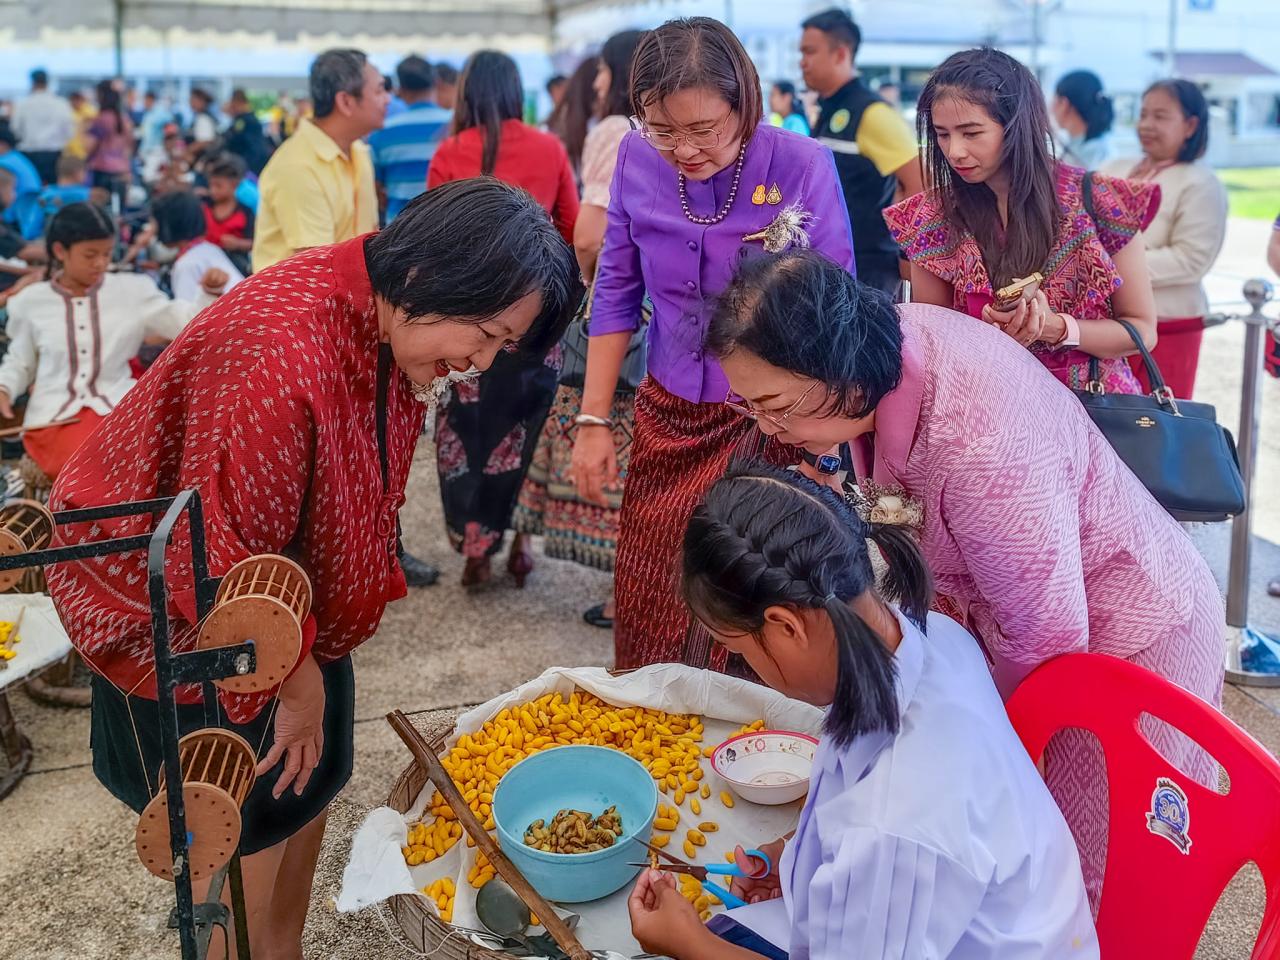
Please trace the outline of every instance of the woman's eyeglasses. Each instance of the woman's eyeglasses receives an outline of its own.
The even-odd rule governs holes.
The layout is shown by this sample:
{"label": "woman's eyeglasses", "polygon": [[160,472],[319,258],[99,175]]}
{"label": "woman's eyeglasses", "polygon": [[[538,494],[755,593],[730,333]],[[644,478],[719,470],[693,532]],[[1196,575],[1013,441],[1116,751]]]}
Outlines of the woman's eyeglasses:
{"label": "woman's eyeglasses", "polygon": [[721,144],[723,133],[722,127],[732,114],[732,110],[713,127],[694,130],[684,133],[678,133],[652,130],[641,118],[634,116],[630,118],[631,125],[640,133],[641,137],[658,149],[665,152],[674,151],[682,141],[692,148],[700,150],[714,149]]}
{"label": "woman's eyeglasses", "polygon": [[795,413],[818,385],[819,381],[814,381],[792,404],[783,411],[776,415],[763,411],[756,410],[745,401],[739,402],[729,399],[732,394],[727,395],[724,404],[740,415],[755,421],[764,420],[779,428],[785,428],[786,421]]}

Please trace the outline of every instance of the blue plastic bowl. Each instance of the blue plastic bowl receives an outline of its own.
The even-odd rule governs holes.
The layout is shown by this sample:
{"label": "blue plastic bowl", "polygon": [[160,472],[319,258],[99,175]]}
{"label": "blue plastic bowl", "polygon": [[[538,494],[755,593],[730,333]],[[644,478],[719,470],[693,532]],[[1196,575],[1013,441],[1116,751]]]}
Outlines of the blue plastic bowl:
{"label": "blue plastic bowl", "polygon": [[[593,746],[563,746],[537,753],[516,764],[503,776],[494,795],[492,810],[501,849],[541,895],[554,902],[577,903],[601,899],[628,884],[641,869],[627,864],[648,860],[648,851],[636,837],[649,838],[656,812],[658,790],[650,773],[641,764],[619,750]],[[541,819],[549,822],[560,809],[576,809],[598,815],[611,806],[617,806],[624,832],[614,845],[603,850],[580,854],[549,853],[524,845],[523,837],[531,822]]]}

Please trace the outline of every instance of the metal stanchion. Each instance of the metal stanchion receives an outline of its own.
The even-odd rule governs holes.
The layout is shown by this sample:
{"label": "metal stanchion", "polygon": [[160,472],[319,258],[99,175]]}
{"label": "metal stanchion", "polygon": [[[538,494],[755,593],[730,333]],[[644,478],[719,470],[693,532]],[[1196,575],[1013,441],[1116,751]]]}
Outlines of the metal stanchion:
{"label": "metal stanchion", "polygon": [[1251,307],[1250,314],[1239,317],[1246,325],[1244,367],[1238,440],[1238,449],[1246,496],[1246,511],[1233,519],[1227,603],[1227,622],[1226,679],[1233,684],[1247,686],[1280,687],[1280,638],[1251,627],[1248,621],[1251,556],[1252,489],[1257,456],[1261,398],[1262,341],[1268,322],[1261,309],[1272,297],[1272,286],[1263,279],[1251,279],[1245,283],[1242,294]]}

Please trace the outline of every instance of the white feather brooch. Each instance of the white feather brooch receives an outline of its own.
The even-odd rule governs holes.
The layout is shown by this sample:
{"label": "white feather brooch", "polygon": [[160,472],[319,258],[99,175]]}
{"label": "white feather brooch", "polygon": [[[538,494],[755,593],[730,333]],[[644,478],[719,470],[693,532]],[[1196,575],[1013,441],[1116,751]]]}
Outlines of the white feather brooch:
{"label": "white feather brooch", "polygon": [[782,209],[771,223],[764,230],[742,237],[743,242],[762,241],[764,250],[770,253],[779,253],[791,248],[805,249],[811,245],[808,230],[814,219],[813,214],[803,208],[796,202]]}

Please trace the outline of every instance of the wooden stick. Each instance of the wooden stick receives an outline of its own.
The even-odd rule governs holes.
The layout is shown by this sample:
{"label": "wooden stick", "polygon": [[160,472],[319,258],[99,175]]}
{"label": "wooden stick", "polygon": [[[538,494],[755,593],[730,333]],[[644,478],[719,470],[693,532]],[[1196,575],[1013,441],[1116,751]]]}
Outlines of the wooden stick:
{"label": "wooden stick", "polygon": [[532,886],[515,865],[509,860],[472,812],[437,755],[401,711],[395,710],[387,715],[386,720],[409,749],[418,764],[451,808],[460,823],[502,877],[537,916],[548,933],[572,960],[592,960],[591,956],[554,909]]}
{"label": "wooden stick", "polygon": [[72,417],[66,419],[54,421],[43,425],[29,427],[21,425],[4,429],[0,429],[0,438],[5,438],[19,435],[23,433],[34,432],[46,429],[79,423],[80,417]]}

